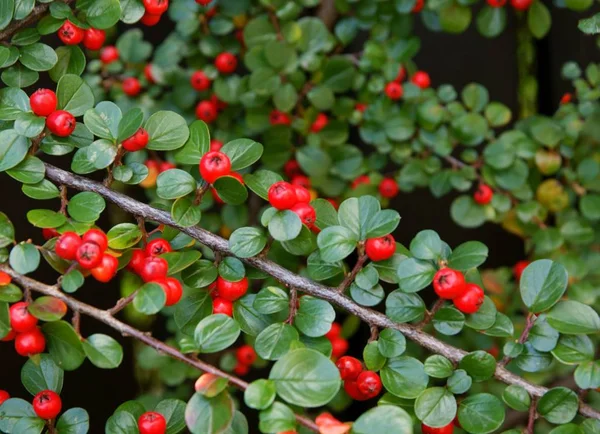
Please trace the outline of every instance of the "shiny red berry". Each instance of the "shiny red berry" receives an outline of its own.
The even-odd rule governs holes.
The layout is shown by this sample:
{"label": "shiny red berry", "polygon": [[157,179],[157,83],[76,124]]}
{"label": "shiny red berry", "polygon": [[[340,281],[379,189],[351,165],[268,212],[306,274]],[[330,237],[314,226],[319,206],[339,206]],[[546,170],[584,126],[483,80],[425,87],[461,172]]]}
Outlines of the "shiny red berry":
{"label": "shiny red berry", "polygon": [[411,79],[412,83],[418,87],[422,89],[425,89],[431,86],[431,82],[429,75],[425,72],[423,71],[417,71],[413,76]]}
{"label": "shiny red berry", "polygon": [[63,233],[57,240],[55,244],[55,251],[58,256],[66,260],[75,260],[77,252],[82,242],[80,236],[74,232],[67,231]]}
{"label": "shiny red berry", "polygon": [[0,390],[0,405],[6,401],[6,400],[10,399],[10,395],[7,391],[3,390]]}
{"label": "shiny red berry", "polygon": [[145,251],[146,256],[158,256],[164,253],[172,252],[172,247],[168,241],[162,238],[157,238],[150,241],[146,244]]}
{"label": "shiny red berry", "polygon": [[343,356],[335,363],[340,372],[340,376],[342,380],[355,380],[363,370],[362,363],[357,359],[353,357],[349,356]]}
{"label": "shiny red berry", "polygon": [[227,155],[218,151],[205,153],[201,159],[199,169],[200,174],[204,180],[211,184],[221,177],[230,174],[231,170],[231,161]]}
{"label": "shiny red berry", "polygon": [[495,8],[499,8],[505,6],[507,2],[507,0],[486,0],[487,3],[490,7]]}
{"label": "shiny red berry", "polygon": [[145,148],[149,141],[149,136],[146,130],[140,127],[136,133],[132,136],[122,142],[122,145],[124,149],[130,152],[134,152]]}
{"label": "shiny red berry", "polygon": [[436,428],[427,426],[428,425],[422,424],[421,427],[422,434],[453,434],[454,430],[454,425],[451,421],[451,423],[443,427]]}
{"label": "shiny red berry", "polygon": [[231,301],[224,299],[220,297],[214,297],[213,300],[213,314],[224,314],[230,317],[234,316],[233,315],[233,304]]}
{"label": "shiny red berry", "polygon": [[382,383],[380,378],[378,374],[372,371],[362,371],[358,376],[356,380],[357,387],[362,394],[369,399],[376,397],[381,392],[382,388]]}
{"label": "shiny red berry", "polygon": [[240,298],[246,294],[249,285],[247,277],[245,277],[240,280],[236,282],[232,282],[225,279],[220,276],[217,279],[217,288],[219,295],[219,297],[232,302]]}
{"label": "shiny red berry", "polygon": [[567,92],[568,93],[563,94],[562,98],[561,96],[560,104],[563,105],[567,104],[571,102],[573,98],[573,96],[571,93]]}
{"label": "shiny red berry", "polygon": [[530,261],[526,260],[521,260],[514,265],[513,270],[513,274],[516,280],[520,281],[521,276],[526,267],[530,264]]}
{"label": "shiny red berry", "polygon": [[143,0],[143,4],[146,11],[147,12],[154,15],[160,15],[164,13],[168,8],[169,4],[169,0]]}
{"label": "shiny red berry", "polygon": [[170,162],[164,161],[162,161],[159,165],[159,172],[161,173],[168,170],[176,168],[176,165]]}
{"label": "shiny red berry", "polygon": [[147,12],[146,11],[140,20],[140,21],[143,25],[148,26],[150,27],[155,25],[158,24],[162,16],[161,14],[152,14]]}
{"label": "shiny red berry", "polygon": [[477,285],[473,283],[466,283],[464,292],[460,295],[453,299],[454,304],[458,310],[464,313],[471,314],[477,312],[484,301],[484,291]]}
{"label": "shiny red berry", "polygon": [[86,232],[82,237],[82,241],[84,242],[88,241],[96,243],[100,248],[103,253],[108,247],[108,239],[106,235],[103,231],[98,229],[93,228],[86,231]]}
{"label": "shiny red berry", "polygon": [[127,95],[133,97],[138,95],[141,91],[141,83],[137,78],[133,77],[129,77],[124,79],[122,85],[123,92]]}
{"label": "shiny red berry", "polygon": [[437,271],[433,279],[433,288],[438,296],[443,299],[453,299],[458,296],[461,295],[465,288],[465,280],[462,272],[449,268],[443,268]]}
{"label": "shiny red berry", "polygon": [[304,187],[308,189],[311,187],[311,183],[310,178],[305,175],[299,174],[292,177],[291,184],[295,186],[300,186]]}
{"label": "shiny red berry", "polygon": [[98,244],[94,242],[88,241],[87,242],[83,242],[77,251],[76,258],[77,261],[82,268],[90,270],[100,265],[102,260],[103,252]]}
{"label": "shiny red berry", "polygon": [[181,300],[183,293],[183,288],[180,282],[176,278],[168,277],[162,281],[163,290],[165,291],[166,298],[165,306],[172,306],[176,304]]}
{"label": "shiny red berry", "polygon": [[146,282],[163,279],[167,276],[168,270],[168,264],[166,260],[160,257],[145,257],[142,267],[139,274],[142,279]]}
{"label": "shiny red berry", "polygon": [[313,226],[316,220],[316,213],[313,207],[306,203],[298,203],[292,207],[291,211],[298,215],[303,224],[309,227]]}
{"label": "shiny red berry", "polygon": [[356,380],[347,380],[345,381],[344,382],[344,389],[350,398],[357,401],[364,401],[368,399],[369,398],[362,394],[358,388]]}
{"label": "shiny red berry", "polygon": [[380,261],[388,259],[393,256],[396,248],[394,237],[391,235],[387,235],[382,237],[368,239],[365,244],[365,251],[368,257],[373,261]]}
{"label": "shiny red berry", "polygon": [[425,3],[425,0],[416,0],[416,2],[414,6],[411,11],[413,13],[417,13],[421,11],[424,7]]}
{"label": "shiny red berry", "polygon": [[250,369],[250,365],[247,365],[239,362],[235,365],[234,370],[233,370],[235,374],[239,376],[243,376],[247,375]]}
{"label": "shiny red berry", "polygon": [[118,259],[111,255],[107,254],[103,254],[100,264],[96,267],[91,270],[91,274],[96,280],[100,282],[107,283],[116,275],[118,268]]}
{"label": "shiny red berry", "polygon": [[38,319],[34,316],[28,311],[28,302],[19,302],[12,305],[9,310],[10,322],[11,327],[15,332],[20,333],[28,331],[34,329],[38,323]]}
{"label": "shiny red berry", "polygon": [[332,355],[334,358],[338,358],[344,355],[345,355],[349,348],[349,345],[347,340],[343,338],[339,337],[338,337],[331,339],[332,351]]}
{"label": "shiny red berry", "polygon": [[321,131],[322,129],[326,127],[329,122],[327,115],[320,113],[312,124],[310,129],[312,133],[317,133]]}
{"label": "shiny red berry", "polygon": [[[398,82],[399,83],[405,80],[406,76],[406,70],[401,64],[398,70],[398,73],[394,81]],[[419,1],[421,0],[416,0]]]}
{"label": "shiny red berry", "polygon": [[512,7],[516,10],[520,11],[524,11],[529,9],[529,8],[533,2],[533,0],[511,0],[510,2]]}
{"label": "shiny red berry", "polygon": [[1,271],[0,272],[0,287],[3,286],[5,286],[11,283],[12,279],[10,275],[8,273]]}
{"label": "shiny red berry", "polygon": [[16,338],[17,334],[18,333],[11,329],[10,330],[4,337],[0,339],[0,342],[8,342],[13,340]]}
{"label": "shiny red berry", "polygon": [[203,100],[205,101],[200,101],[196,107],[195,113],[197,118],[207,123],[212,123],[217,119],[218,115],[218,111],[216,106],[213,102],[208,100]]}
{"label": "shiny red berry", "polygon": [[140,274],[144,264],[146,257],[144,250],[140,249],[133,249],[131,258],[127,266],[128,269],[138,274]]}
{"label": "shiny red berry", "polygon": [[280,181],[275,183],[269,188],[268,193],[268,200],[272,206],[279,210],[283,210],[292,208],[297,202],[297,198],[295,188],[291,184],[284,181]]}
{"label": "shiny red berry", "polygon": [[76,45],[82,42],[85,35],[85,31],[68,20],[66,20],[63,24],[58,31],[58,35],[62,42],[66,45]]}
{"label": "shiny red berry", "polygon": [[210,4],[213,0],[195,0],[196,2],[197,3],[203,6],[206,6]]}
{"label": "shiny red berry", "polygon": [[332,339],[340,336],[342,331],[342,327],[339,323],[335,322],[334,321],[331,326],[329,331],[324,336],[330,340],[332,340]]}
{"label": "shiny red berry", "polygon": [[139,417],[138,422],[138,428],[140,434],[166,434],[167,423],[163,415],[155,412],[146,412]]}
{"label": "shiny red berry", "polygon": [[279,125],[289,125],[291,124],[291,120],[290,116],[286,113],[275,109],[273,110],[272,110],[269,116],[269,120],[270,124],[274,126]]}
{"label": "shiny red berry", "polygon": [[395,82],[389,82],[385,87],[385,93],[388,98],[394,101],[398,100],[402,97],[403,93],[403,89],[402,85],[397,82],[393,81]]}
{"label": "shiny red berry", "polygon": [[197,71],[192,74],[190,81],[193,88],[198,91],[203,91],[209,89],[211,85],[211,81],[206,74],[202,71]]}
{"label": "shiny red berry", "polygon": [[475,202],[481,205],[485,205],[490,203],[493,197],[493,191],[488,185],[484,184],[480,184],[478,188],[475,192],[473,196]]}
{"label": "shiny red berry", "polygon": [[24,333],[18,333],[15,339],[15,349],[18,354],[25,357],[41,353],[45,350],[46,343],[45,338],[39,328],[35,328]]}
{"label": "shiny red berry", "polygon": [[296,160],[290,160],[285,163],[284,168],[284,172],[288,178],[293,178],[294,176],[302,174],[302,170],[299,164]]}
{"label": "shiny red berry", "polygon": [[311,201],[311,195],[308,189],[302,186],[298,185],[293,185],[296,195],[297,201],[298,203],[307,204]]}
{"label": "shiny red berry", "polygon": [[57,110],[50,114],[46,119],[46,126],[51,132],[53,134],[60,137],[67,137],[72,134],[76,127],[76,121],[73,115],[67,111],[61,110]]}
{"label": "shiny red berry", "polygon": [[243,345],[236,350],[236,358],[239,363],[246,365],[251,365],[257,360],[257,355],[254,349],[251,345]]}
{"label": "shiny red berry", "polygon": [[361,185],[369,185],[370,183],[370,179],[369,177],[365,175],[360,175],[362,176],[358,176],[352,183],[350,188],[355,189],[357,188]]}
{"label": "shiny red berry", "polygon": [[43,228],[42,231],[42,235],[45,240],[49,240],[53,238],[57,237],[60,235],[56,229],[52,228]]}
{"label": "shiny red berry", "polygon": [[155,83],[155,78],[153,74],[153,68],[152,64],[146,64],[144,68],[144,75],[146,79],[149,83]]}
{"label": "shiny red berry", "polygon": [[215,139],[211,139],[210,144],[210,151],[220,151],[220,150],[223,146],[223,142]]}
{"label": "shiny red berry", "polygon": [[357,102],[355,105],[355,110],[356,110],[362,113],[368,108],[368,105],[363,103]]}
{"label": "shiny red berry", "polygon": [[104,30],[91,28],[86,30],[84,35],[83,44],[87,49],[92,50],[99,50],[104,45],[106,38],[106,33]]}
{"label": "shiny red berry", "polygon": [[220,53],[215,59],[214,65],[220,73],[224,74],[228,74],[232,73],[236,70],[237,66],[237,58],[231,53],[226,52],[224,53]]}
{"label": "shiny red berry", "polygon": [[37,416],[45,420],[56,419],[62,408],[62,402],[60,396],[56,392],[49,390],[45,390],[35,395],[33,402],[33,409]]}
{"label": "shiny red berry", "polygon": [[399,188],[397,183],[394,179],[390,178],[384,178],[379,185],[378,189],[382,197],[388,198],[392,198],[396,196],[399,192]]}
{"label": "shiny red berry", "polygon": [[57,97],[54,91],[47,89],[39,89],[30,96],[30,105],[32,110],[35,115],[44,117],[49,115],[53,113],[56,109],[58,101],[57,102]]}
{"label": "shiny red berry", "polygon": [[108,46],[104,48],[103,48],[100,53],[100,58],[101,62],[105,64],[109,64],[119,59],[119,53],[118,49],[114,46]]}

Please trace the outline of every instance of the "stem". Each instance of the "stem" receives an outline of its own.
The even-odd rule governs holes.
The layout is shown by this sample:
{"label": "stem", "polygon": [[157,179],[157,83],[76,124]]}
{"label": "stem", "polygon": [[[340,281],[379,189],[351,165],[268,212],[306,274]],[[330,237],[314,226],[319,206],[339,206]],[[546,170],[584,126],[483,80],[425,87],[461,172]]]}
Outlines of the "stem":
{"label": "stem", "polygon": [[74,311],[72,319],[72,324],[75,331],[79,336],[81,339],[80,327],[81,319],[81,315],[79,311]]}
{"label": "stem", "polygon": [[534,432],[534,425],[537,414],[536,410],[537,400],[536,398],[533,398],[530,405],[529,412],[528,422],[527,427],[525,432],[528,434],[533,434]]}
{"label": "stem", "polygon": [[[380,312],[361,306],[334,288],[328,287],[301,276],[295,274],[276,263],[265,258],[254,257],[250,258],[239,258],[245,263],[272,276],[283,284],[336,305],[370,325],[398,330],[411,340],[433,353],[442,355],[457,364],[467,353],[463,350],[443,342],[411,325],[396,323]],[[77,190],[94,191],[129,213],[173,227],[188,235],[213,250],[228,255],[233,255],[226,240],[199,227],[184,227],[174,222],[168,212],[162,211],[135,200],[125,195],[111,190],[101,184],[46,164],[46,174],[49,179],[66,185]],[[531,395],[539,397],[544,395],[549,389],[531,383],[501,366],[497,366],[494,377],[503,383],[521,386]],[[581,402],[579,412],[586,417],[600,419],[600,412]]]}
{"label": "stem", "polygon": [[200,187],[196,190],[196,193],[194,201],[194,205],[197,206],[200,204],[202,199],[204,195],[208,190],[210,186],[207,182]]}
{"label": "stem", "polygon": [[108,313],[113,316],[122,310],[134,300],[137,295],[139,291],[139,289],[131,293],[129,296],[119,299],[115,305],[115,306],[107,310]]}
{"label": "stem", "polygon": [[[116,330],[124,336],[130,336],[164,354],[189,365],[203,372],[212,374],[226,379],[233,385],[242,390],[248,388],[248,383],[239,378],[229,374],[201,360],[184,355],[176,349],[113,317],[109,311],[102,310],[75,299],[60,291],[54,286],[49,286],[17,273],[5,264],[1,264],[0,269],[10,275],[14,281],[22,286],[43,294],[54,297],[62,301],[75,312],[86,315],[103,323]],[[296,414],[296,420],[301,424],[318,433],[318,427],[311,419]]]}
{"label": "stem", "polygon": [[[22,20],[17,21],[13,21],[7,28],[0,32],[0,41],[5,41],[11,37],[20,30],[24,28],[29,27],[37,21],[42,18],[42,16],[46,14],[50,6],[49,2],[37,6],[33,8],[32,12],[26,17]],[[75,1],[73,0],[57,0],[69,5]]]}
{"label": "stem", "polygon": [[361,253],[353,269],[345,278],[336,290],[340,293],[344,293],[352,283],[356,277],[358,273],[363,267],[368,258],[366,254]]}
{"label": "stem", "polygon": [[335,4],[335,0],[322,0],[317,12],[317,16],[324,22],[328,29],[332,29],[338,17],[338,13]]}
{"label": "stem", "polygon": [[[521,344],[525,343],[531,330],[535,323],[537,317],[534,313],[529,313],[526,319],[526,323],[524,328],[517,342]],[[505,356],[498,365],[505,366],[509,363],[511,359],[509,356]]]}
{"label": "stem", "polygon": [[119,144],[118,150],[113,163],[108,169],[108,173],[104,183],[107,187],[111,186],[114,179],[113,172],[114,169],[122,164],[122,159],[125,153],[125,149],[120,145]]}
{"label": "stem", "polygon": [[536,77],[537,70],[536,57],[536,50],[533,37],[528,27],[527,18],[526,14],[521,13],[519,17],[519,26],[517,32],[517,53],[518,87],[519,116],[522,120],[537,113],[538,87],[538,83]]}
{"label": "stem", "polygon": [[68,197],[67,196],[67,188],[65,185],[61,185],[60,188],[60,192],[61,206],[59,212],[64,215],[66,216],[67,214]]}
{"label": "stem", "polygon": [[145,220],[143,216],[137,215],[136,218],[137,223],[140,230],[142,234],[142,242],[144,246],[146,245],[148,236],[145,225]]}
{"label": "stem", "polygon": [[445,301],[444,299],[439,298],[432,307],[431,311],[426,311],[424,319],[416,325],[417,327],[422,329],[424,326],[430,323],[439,309],[444,305]]}
{"label": "stem", "polygon": [[297,292],[295,288],[290,288],[289,314],[287,319],[285,322],[290,325],[294,323],[293,322],[297,312],[297,307],[298,301]]}
{"label": "stem", "polygon": [[379,330],[377,326],[375,325],[370,325],[370,330],[371,334],[369,339],[368,341],[369,343],[377,340],[379,336]]}

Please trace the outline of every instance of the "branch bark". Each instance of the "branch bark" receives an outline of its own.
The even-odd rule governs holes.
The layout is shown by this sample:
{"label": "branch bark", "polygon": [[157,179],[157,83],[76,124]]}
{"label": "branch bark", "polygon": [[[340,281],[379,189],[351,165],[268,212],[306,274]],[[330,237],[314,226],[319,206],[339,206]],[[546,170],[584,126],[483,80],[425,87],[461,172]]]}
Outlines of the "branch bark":
{"label": "branch bark", "polygon": [[[31,13],[26,17],[22,20],[14,21],[8,26],[4,30],[0,31],[0,41],[4,41],[10,38],[21,29],[25,28],[30,26],[40,19],[48,12],[51,3],[45,3],[34,7]],[[76,0],[59,0],[68,5],[69,5]]]}
{"label": "branch bark", "polygon": [[[129,336],[153,348],[159,352],[189,365],[203,372],[212,374],[226,379],[233,385],[242,390],[244,390],[250,385],[243,380],[227,373],[199,359],[186,356],[174,348],[113,317],[110,311],[102,310],[77,300],[59,290],[56,286],[47,285],[17,273],[5,264],[0,264],[0,270],[9,274],[15,282],[24,287],[42,294],[54,297],[62,301],[77,314],[84,314],[101,322],[114,329],[124,336]],[[296,419],[299,423],[318,433],[318,427],[312,420],[304,416],[296,415]]]}
{"label": "branch bark", "polygon": [[[381,313],[359,305],[333,288],[325,286],[293,273],[281,266],[265,258],[259,257],[240,259],[258,269],[265,272],[289,287],[293,287],[307,294],[329,301],[372,326],[395,329],[401,332],[408,338],[433,353],[442,355],[457,364],[467,353],[463,350],[445,343],[409,324],[398,324]],[[96,192],[129,213],[173,227],[190,236],[215,251],[233,256],[226,240],[199,227],[182,227],[174,222],[169,213],[154,208],[108,188],[98,183],[46,164],[46,176],[51,180],[78,190]],[[498,365],[494,375],[496,379],[505,383],[521,386],[533,397],[541,397],[549,390],[545,387],[536,385]],[[585,417],[600,419],[600,412],[581,401],[579,411]]]}

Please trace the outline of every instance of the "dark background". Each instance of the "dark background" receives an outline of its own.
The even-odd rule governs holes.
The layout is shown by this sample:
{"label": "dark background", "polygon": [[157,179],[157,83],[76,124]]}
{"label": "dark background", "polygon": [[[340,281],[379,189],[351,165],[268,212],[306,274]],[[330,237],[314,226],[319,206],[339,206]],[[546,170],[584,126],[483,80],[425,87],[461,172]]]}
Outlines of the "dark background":
{"label": "dark background", "polygon": [[[509,28],[498,38],[491,40],[481,37],[473,26],[463,35],[433,34],[417,24],[417,34],[422,37],[422,48],[416,60],[420,68],[430,73],[434,87],[444,83],[451,83],[458,89],[471,82],[479,82],[489,89],[491,100],[501,101],[517,113],[516,24],[514,14],[510,13]],[[490,247],[490,256],[486,265],[492,267],[511,265],[524,256],[523,245],[519,239],[505,232],[497,225],[488,224],[475,230],[466,230],[455,225],[450,219],[449,210],[453,195],[436,200],[425,190],[398,196],[392,205],[401,213],[402,221],[395,238],[406,245],[419,230],[431,228],[437,230],[442,238],[452,246],[473,239],[480,240]],[[138,390],[133,374],[131,341],[116,335],[114,331],[89,318],[82,318],[82,334],[104,333],[119,339],[125,350],[125,359],[117,370],[104,370],[96,368],[86,361],[80,369],[66,373],[63,393],[64,409],[79,406],[86,408],[91,415],[91,433],[103,433],[105,422],[117,406],[126,400],[135,398]],[[594,38],[584,35],[577,29],[577,20],[582,16],[564,9],[551,8],[553,23],[549,36],[537,42],[540,113],[553,114],[563,93],[570,90],[570,84],[559,77],[563,62],[574,60],[583,67],[599,58]],[[35,201],[22,194],[19,183],[6,176],[2,176],[0,183],[5,194],[0,210],[6,213],[15,225],[18,240],[31,238],[39,243],[43,242],[40,231],[28,224],[25,215],[28,210],[52,205]],[[5,389],[13,396],[31,399],[22,386],[18,374],[25,360],[17,355],[10,343],[0,343],[0,389]],[[88,278],[85,285],[77,294],[77,298],[101,308],[110,308],[119,297],[118,282],[102,285]],[[158,26],[144,29],[147,40],[157,44],[172,30],[173,24],[164,18]],[[54,282],[57,276],[48,266],[44,266],[33,276],[45,282]],[[108,227],[106,212],[98,224],[102,227]],[[54,87],[51,82],[41,82],[40,86]],[[350,413],[348,419],[355,419]]]}

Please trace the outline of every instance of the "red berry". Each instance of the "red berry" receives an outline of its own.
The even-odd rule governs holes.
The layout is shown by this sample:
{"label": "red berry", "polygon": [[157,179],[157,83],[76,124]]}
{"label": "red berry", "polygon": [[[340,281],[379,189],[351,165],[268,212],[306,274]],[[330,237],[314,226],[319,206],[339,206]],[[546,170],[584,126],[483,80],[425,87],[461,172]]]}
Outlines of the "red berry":
{"label": "red berry", "polygon": [[421,429],[423,434],[453,434],[454,425],[451,421],[451,423],[443,427],[436,428],[427,426],[428,425],[423,424],[421,425]]}
{"label": "red berry", "polygon": [[35,115],[40,116],[47,116],[51,114],[55,111],[58,102],[57,97],[54,91],[47,89],[39,89],[30,96],[30,105],[32,110]]}
{"label": "red berry", "polygon": [[342,327],[339,323],[333,322],[330,329],[324,336],[330,340],[334,338],[339,337],[342,331]]}
{"label": "red berry", "polygon": [[41,353],[44,351],[46,344],[45,338],[39,328],[35,328],[24,333],[18,333],[15,339],[15,348],[18,354],[24,357]]}
{"label": "red berry", "polygon": [[316,213],[313,207],[306,203],[298,203],[292,207],[291,211],[297,214],[304,225],[309,227],[313,226],[316,220]]}
{"label": "red berry", "polygon": [[123,81],[122,86],[123,92],[127,95],[132,97],[136,96],[140,93],[141,89],[141,85],[138,79],[134,77],[129,77],[124,80]]}
{"label": "red berry", "polygon": [[166,419],[161,414],[154,412],[147,412],[142,414],[138,420],[138,428],[140,434],[163,434],[166,432],[167,424]]}
{"label": "red berry", "polygon": [[131,258],[128,264],[127,268],[132,271],[138,274],[141,272],[146,256],[145,252],[141,249],[133,249]]}
{"label": "red berry", "polygon": [[523,272],[525,269],[530,263],[528,260],[521,260],[514,265],[513,270],[513,274],[516,280],[519,281]]}
{"label": "red berry", "polygon": [[234,316],[233,315],[233,306],[232,302],[216,296],[213,300],[213,314],[224,314],[230,317]]}
{"label": "red berry", "polygon": [[359,391],[368,399],[375,397],[380,393],[382,389],[382,385],[381,380],[378,374],[372,371],[363,371],[357,376],[356,383]]}
{"label": "red berry", "polygon": [[58,35],[62,42],[66,45],[76,45],[83,41],[85,33],[84,30],[72,23],[67,19],[63,24],[58,31]]}
{"label": "red berry", "polygon": [[110,281],[116,274],[118,267],[118,259],[113,256],[105,253],[102,257],[100,265],[92,269],[91,273],[94,278],[100,282],[106,283]]}
{"label": "red berry", "polygon": [[248,365],[238,362],[234,368],[234,373],[239,376],[243,376],[247,375],[250,369],[250,365]]}
{"label": "red berry", "polygon": [[515,10],[524,11],[528,9],[530,9],[529,8],[533,2],[533,0],[511,0],[511,4],[512,6]]}
{"label": "red berry", "polygon": [[355,105],[355,110],[359,111],[359,112],[363,113],[368,107],[367,105],[363,103],[357,102]]}
{"label": "red berry", "polygon": [[62,408],[62,402],[60,396],[56,392],[49,390],[45,390],[35,395],[33,402],[33,409],[37,416],[45,420],[56,419]]}
{"label": "red berry", "polygon": [[14,330],[10,329],[10,330],[7,335],[0,339],[1,342],[7,342],[11,341],[16,338],[17,334]]}
{"label": "red berry", "polygon": [[352,189],[356,189],[357,188],[361,185],[369,185],[370,183],[370,179],[369,177],[365,175],[360,175],[362,176],[359,176],[352,182],[351,187]]}
{"label": "red berry", "polygon": [[168,264],[166,260],[160,257],[145,257],[142,267],[140,271],[140,277],[146,282],[164,279],[167,275],[168,271]]}
{"label": "red berry", "polygon": [[58,239],[55,244],[55,251],[58,256],[66,260],[75,260],[78,250],[81,245],[82,241],[79,235],[74,232],[67,231],[63,233]]}
{"label": "red berry", "polygon": [[295,186],[301,186],[307,188],[307,189],[311,187],[311,183],[309,178],[307,176],[299,174],[294,176],[291,181],[291,184]]}
{"label": "red berry", "polygon": [[101,230],[92,228],[88,230],[82,237],[82,241],[84,242],[88,241],[96,243],[100,248],[103,253],[108,247],[108,239],[105,233]]}
{"label": "red berry", "polygon": [[358,376],[363,370],[362,363],[357,359],[353,357],[349,356],[343,356],[337,361],[336,365],[340,372],[340,376],[342,380],[355,380]]}
{"label": "red berry", "polygon": [[453,299],[454,304],[462,313],[472,314],[478,311],[480,307],[484,301],[484,292],[478,285],[471,283],[466,283],[464,292],[460,295]]}
{"label": "red berry", "polygon": [[118,49],[114,46],[108,46],[104,48],[103,48],[100,53],[100,60],[105,64],[109,64],[119,59],[119,53]]}
{"label": "red berry", "polygon": [[298,185],[293,185],[296,195],[297,201],[298,203],[307,204],[311,201],[311,195],[308,189],[302,186]]}
{"label": "red berry", "polygon": [[326,200],[333,206],[335,210],[338,210],[339,206],[339,204],[335,199],[329,198],[324,199]]}
{"label": "red berry", "polygon": [[392,235],[385,235],[387,236],[376,238],[372,238],[367,240],[365,244],[365,250],[368,257],[373,261],[380,261],[388,259],[394,255],[396,247],[394,239]]}
{"label": "red berry", "polygon": [[143,25],[148,26],[153,26],[157,24],[160,20],[162,16],[163,15],[157,14],[152,14],[147,12],[146,11],[140,20],[140,21]]}
{"label": "red berry", "polygon": [[358,388],[356,380],[348,380],[344,381],[344,389],[349,396],[354,400],[359,401],[364,401],[368,399],[367,397],[362,394]]}
{"label": "red berry", "polygon": [[144,68],[144,75],[146,79],[149,83],[155,83],[155,79],[153,73],[153,68],[152,64],[146,64]]}
{"label": "red berry", "polygon": [[[401,64],[398,70],[398,73],[394,81],[398,82],[399,83],[405,80],[406,76],[406,70]],[[422,0],[417,0],[417,4],[420,1]]]}
{"label": "red berry", "polygon": [[171,306],[177,304],[181,300],[183,293],[183,288],[180,282],[176,278],[168,277],[161,282],[161,286],[165,292],[166,298],[165,306]]}
{"label": "red berry", "polygon": [[292,208],[297,202],[297,198],[296,194],[295,189],[291,184],[284,181],[280,181],[275,183],[269,188],[268,193],[268,200],[272,206],[279,210],[283,210]]}
{"label": "red berry", "polygon": [[60,137],[66,137],[72,134],[76,127],[76,121],[73,115],[67,111],[61,110],[57,110],[50,114],[46,119],[46,126],[51,132],[53,134]]}
{"label": "red berry", "polygon": [[210,151],[220,151],[220,150],[223,146],[223,142],[220,141],[215,139],[211,139],[210,144]]}
{"label": "red berry", "polygon": [[218,151],[205,153],[201,159],[199,169],[200,174],[204,180],[211,184],[221,177],[230,174],[231,170],[231,161],[227,155]]}
{"label": "red berry", "polygon": [[203,91],[209,89],[211,84],[211,81],[206,74],[202,71],[197,71],[192,74],[191,79],[191,84],[194,89],[198,91]]}
{"label": "red berry", "polygon": [[332,348],[332,355],[334,358],[338,358],[344,355],[345,355],[348,350],[349,346],[348,342],[345,338],[337,337],[331,340]]}
{"label": "red berry", "polygon": [[10,399],[10,395],[7,391],[3,390],[0,390],[0,405],[6,401],[6,400]]}
{"label": "red berry", "polygon": [[235,71],[237,67],[237,58],[232,53],[226,52],[224,53],[220,53],[215,59],[214,65],[220,73],[229,74]]}
{"label": "red berry", "polygon": [[246,365],[252,365],[256,361],[257,357],[256,353],[254,349],[251,345],[243,345],[236,350],[236,357],[239,363]]}
{"label": "red berry", "polygon": [[160,15],[164,13],[168,8],[169,4],[169,0],[143,0],[143,4],[146,12],[155,15]]}
{"label": "red berry", "polygon": [[402,96],[403,94],[403,90],[402,85],[394,81],[395,82],[390,82],[386,85],[385,89],[385,93],[388,98],[395,101],[395,100],[399,100]]}
{"label": "red berry", "polygon": [[412,83],[418,87],[422,89],[426,89],[426,88],[430,87],[431,81],[429,76],[426,72],[422,71],[417,71],[413,76],[411,79]]}
{"label": "red berry", "polygon": [[5,272],[0,271],[0,287],[3,286],[5,286],[11,283],[12,279],[10,275]]}
{"label": "red berry", "polygon": [[441,299],[452,299],[462,294],[465,288],[465,280],[462,272],[448,268],[443,268],[437,271],[433,279],[433,286],[436,293]]}
{"label": "red berry", "polygon": [[567,92],[561,97],[560,104],[563,105],[570,103],[572,100],[573,96],[571,93]]}
{"label": "red berry", "polygon": [[488,5],[493,8],[499,8],[505,6],[507,2],[507,0],[486,0]]}
{"label": "red berry", "polygon": [[31,314],[28,310],[28,302],[19,302],[14,304],[10,308],[9,313],[10,319],[10,323],[12,330],[18,333],[26,332],[35,328],[39,320]]}
{"label": "red berry", "polygon": [[53,228],[45,228],[43,229],[42,230],[42,235],[45,240],[49,240],[53,238],[58,237],[60,234]]}
{"label": "red berry", "polygon": [[169,242],[162,238],[158,238],[152,240],[148,242],[145,248],[145,254],[148,256],[158,256],[164,253],[171,252],[172,248]]}
{"label": "red berry", "polygon": [[320,113],[312,124],[311,127],[311,132],[316,133],[320,132],[322,129],[326,127],[329,121],[329,120],[326,114]]}
{"label": "red berry", "polygon": [[91,241],[86,241],[88,242],[83,242],[77,251],[76,258],[77,261],[82,268],[90,270],[100,265],[102,261],[103,253],[99,245]]}
{"label": "red berry", "polygon": [[237,172],[231,172],[226,176],[229,176],[234,178],[239,181],[243,186],[244,184],[244,180],[242,175]]}
{"label": "red berry", "polygon": [[425,0],[417,0],[411,12],[416,13],[420,12],[423,8],[425,4]]}
{"label": "red berry", "polygon": [[302,174],[302,170],[299,164],[296,160],[290,160],[285,163],[284,167],[284,171],[287,177],[289,178],[293,178],[294,176]]}
{"label": "red berry", "polygon": [[233,302],[246,294],[249,285],[247,277],[242,278],[240,281],[234,282],[229,281],[219,276],[217,279],[217,289],[219,293],[219,297]]}
{"label": "red berry", "polygon": [[290,116],[286,113],[282,112],[278,110],[274,109],[275,110],[272,110],[269,116],[269,120],[270,124],[274,126],[277,125],[289,125],[291,124],[291,120]]}
{"label": "red berry", "polygon": [[142,149],[146,147],[149,141],[149,136],[146,130],[140,127],[136,133],[132,136],[122,142],[122,145],[124,149],[130,152],[134,152]]}
{"label": "red berry", "polygon": [[399,188],[397,183],[394,179],[390,178],[386,178],[381,181],[378,187],[378,189],[382,197],[388,198],[392,198],[396,196],[399,192]]}
{"label": "red berry", "polygon": [[222,110],[228,107],[228,105],[226,102],[219,100],[217,96],[214,94],[212,95],[211,96],[210,101],[216,106],[217,110]]}
{"label": "red berry", "polygon": [[159,172],[161,173],[168,170],[176,168],[176,165],[172,163],[165,161],[164,161],[159,164]]}
{"label": "red berry", "polygon": [[197,3],[203,6],[206,6],[212,2],[210,1],[214,1],[212,0],[195,0],[196,2]]}
{"label": "red berry", "polygon": [[218,115],[218,111],[216,105],[212,102],[208,100],[204,100],[199,102],[196,108],[195,112],[197,118],[207,123],[211,123],[217,119]]}
{"label": "red berry", "polygon": [[485,205],[490,203],[493,197],[493,191],[488,185],[484,184],[480,184],[478,188],[474,194],[473,197],[476,202],[481,205]]}
{"label": "red berry", "polygon": [[103,30],[91,28],[86,30],[84,35],[83,44],[87,49],[92,50],[99,50],[104,45],[106,38],[106,32]]}

